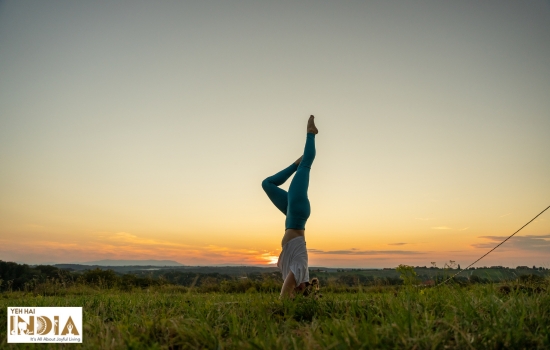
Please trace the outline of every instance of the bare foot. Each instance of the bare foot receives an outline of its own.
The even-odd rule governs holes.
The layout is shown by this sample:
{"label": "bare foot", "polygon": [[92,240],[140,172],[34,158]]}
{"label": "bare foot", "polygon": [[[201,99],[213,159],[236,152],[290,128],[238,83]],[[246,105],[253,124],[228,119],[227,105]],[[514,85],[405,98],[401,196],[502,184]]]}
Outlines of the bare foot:
{"label": "bare foot", "polygon": [[309,133],[318,134],[318,130],[316,126],[315,125],[314,121],[314,117],[315,116],[311,115],[308,120],[307,127],[307,133]]}
{"label": "bare foot", "polygon": [[299,165],[303,157],[302,155],[301,157],[294,162],[294,164]]}

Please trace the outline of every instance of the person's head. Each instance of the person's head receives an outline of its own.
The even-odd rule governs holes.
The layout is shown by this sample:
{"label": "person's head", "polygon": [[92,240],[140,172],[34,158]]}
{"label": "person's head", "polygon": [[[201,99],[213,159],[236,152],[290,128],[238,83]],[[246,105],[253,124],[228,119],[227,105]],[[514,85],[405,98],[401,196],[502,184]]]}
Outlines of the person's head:
{"label": "person's head", "polygon": [[303,283],[304,287],[300,292],[302,292],[304,296],[308,296],[312,293],[314,293],[316,297],[319,292],[320,288],[320,284],[318,278],[312,278],[311,281]]}

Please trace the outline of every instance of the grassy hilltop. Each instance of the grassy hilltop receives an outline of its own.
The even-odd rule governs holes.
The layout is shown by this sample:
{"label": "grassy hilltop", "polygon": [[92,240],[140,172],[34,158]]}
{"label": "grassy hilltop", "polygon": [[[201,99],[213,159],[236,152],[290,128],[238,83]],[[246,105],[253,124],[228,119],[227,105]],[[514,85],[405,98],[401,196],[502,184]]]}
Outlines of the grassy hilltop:
{"label": "grassy hilltop", "polygon": [[225,282],[225,288],[214,288],[212,276],[206,278],[205,285],[199,285],[197,276],[190,286],[159,283],[131,275],[135,284],[121,284],[124,276],[110,284],[92,277],[117,275],[102,275],[105,271],[94,270],[89,273],[89,282],[85,278],[72,282],[55,280],[26,286],[22,291],[5,291],[0,294],[0,348],[62,348],[57,344],[7,344],[5,332],[7,328],[6,308],[10,306],[83,306],[83,343],[79,348],[92,349],[368,349],[550,349],[550,282],[548,278],[529,273],[500,283],[461,283],[457,281],[438,287],[421,285],[417,270],[405,266],[391,273],[397,273],[402,283],[398,285],[376,284],[337,288],[337,284],[324,288],[321,298],[304,297],[283,301],[278,300],[279,281],[271,287],[268,279],[256,282],[246,279]]}
{"label": "grassy hilltop", "polygon": [[[22,292],[5,292],[0,296],[0,332],[6,331],[6,307],[11,306],[83,306],[83,348],[88,349],[357,349],[546,349],[550,348],[550,294],[528,286],[503,288],[496,285],[476,285],[468,287],[449,286],[421,289],[411,286],[366,289],[357,293],[326,293],[319,299],[300,297],[293,301],[279,301],[276,293],[202,293],[190,292],[182,287],[164,286],[126,292],[111,289],[101,290],[83,287],[73,288],[58,296],[45,296]],[[60,348],[57,344],[27,344],[27,348]],[[4,334],[0,343],[1,348],[21,348],[19,344],[7,344]]]}

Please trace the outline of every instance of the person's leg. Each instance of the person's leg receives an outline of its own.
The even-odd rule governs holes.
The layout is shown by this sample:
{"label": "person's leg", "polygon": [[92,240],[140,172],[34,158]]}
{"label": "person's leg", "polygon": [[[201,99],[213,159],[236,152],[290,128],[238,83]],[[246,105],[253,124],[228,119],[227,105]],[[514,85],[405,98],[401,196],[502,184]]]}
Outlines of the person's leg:
{"label": "person's leg", "polygon": [[288,205],[286,223],[286,229],[292,229],[305,230],[305,224],[310,214],[310,203],[307,195],[309,183],[309,173],[316,154],[315,145],[315,134],[307,132],[306,143],[302,160],[299,165],[295,175],[289,187],[288,196]]}
{"label": "person's leg", "polygon": [[297,161],[288,167],[279,172],[274,175],[267,178],[262,181],[262,187],[272,202],[283,214],[287,215],[288,200],[288,196],[287,191],[277,187],[281,185],[297,170],[300,159],[297,160]]}

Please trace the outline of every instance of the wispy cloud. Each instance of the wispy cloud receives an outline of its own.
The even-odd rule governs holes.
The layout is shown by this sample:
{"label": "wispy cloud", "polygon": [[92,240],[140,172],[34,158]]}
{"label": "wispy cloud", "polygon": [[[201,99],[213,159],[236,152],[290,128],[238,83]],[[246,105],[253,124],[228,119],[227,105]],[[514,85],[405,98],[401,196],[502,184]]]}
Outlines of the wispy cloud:
{"label": "wispy cloud", "polygon": [[464,228],[458,230],[460,231],[464,231],[469,229],[469,227]]}
{"label": "wispy cloud", "polygon": [[326,250],[312,249],[308,249],[308,252],[312,254],[335,255],[416,255],[425,254],[426,252],[415,251],[395,250],[360,250],[356,249],[340,250]]}
{"label": "wispy cloud", "polygon": [[[513,237],[505,243],[499,248],[506,249],[517,249],[531,251],[541,251],[550,253],[550,234],[546,235],[535,235],[517,236]],[[489,240],[491,242],[484,243],[472,244],[473,247],[478,248],[491,248],[495,247],[497,243],[504,241],[508,236],[481,236],[477,238]]]}
{"label": "wispy cloud", "polygon": [[415,220],[426,221],[434,220],[434,218],[417,218],[419,217],[415,218]]}
{"label": "wispy cloud", "polygon": [[[73,262],[102,259],[160,259],[170,259],[185,264],[224,264],[228,263],[249,264],[254,265],[272,263],[278,255],[278,251],[270,251],[250,249],[237,249],[214,245],[200,246],[189,245],[175,242],[142,237],[126,232],[118,232],[114,233],[102,232],[92,237],[84,244],[75,241],[71,242],[56,240],[41,241],[35,240],[30,247],[29,242],[12,240],[8,241],[0,239],[0,256],[6,256],[16,253],[20,255],[24,253],[42,261]],[[3,247],[9,247],[6,251]]]}
{"label": "wispy cloud", "polygon": [[410,243],[401,242],[397,242],[399,243],[388,243],[388,245],[392,245],[399,246],[408,244]]}
{"label": "wispy cloud", "polygon": [[511,212],[500,216],[500,218],[505,217],[512,214]]}

